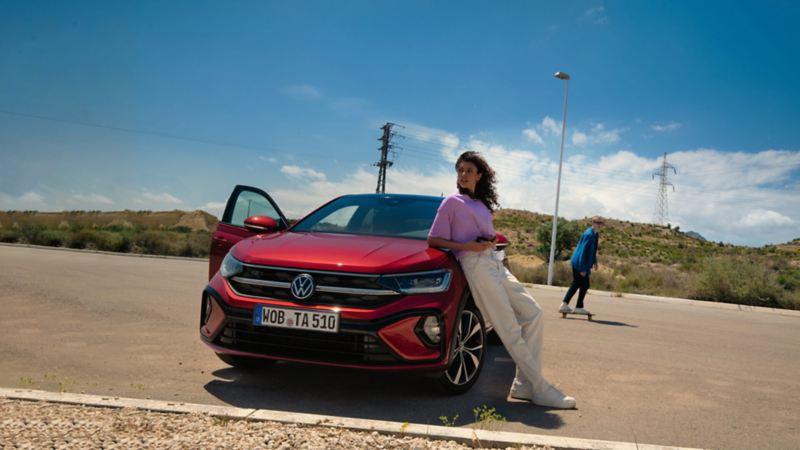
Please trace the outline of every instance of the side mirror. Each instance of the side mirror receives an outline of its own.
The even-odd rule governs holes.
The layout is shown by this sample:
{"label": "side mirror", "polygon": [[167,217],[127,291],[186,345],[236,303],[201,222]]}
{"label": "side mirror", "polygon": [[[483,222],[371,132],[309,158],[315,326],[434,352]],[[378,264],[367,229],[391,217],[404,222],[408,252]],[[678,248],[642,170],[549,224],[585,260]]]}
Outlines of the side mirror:
{"label": "side mirror", "polygon": [[247,218],[244,222],[244,226],[248,231],[259,234],[268,233],[278,231],[278,224],[273,218],[265,216],[254,216]]}
{"label": "side mirror", "polygon": [[499,250],[504,250],[511,244],[508,240],[504,235],[500,233],[496,233],[496,248]]}

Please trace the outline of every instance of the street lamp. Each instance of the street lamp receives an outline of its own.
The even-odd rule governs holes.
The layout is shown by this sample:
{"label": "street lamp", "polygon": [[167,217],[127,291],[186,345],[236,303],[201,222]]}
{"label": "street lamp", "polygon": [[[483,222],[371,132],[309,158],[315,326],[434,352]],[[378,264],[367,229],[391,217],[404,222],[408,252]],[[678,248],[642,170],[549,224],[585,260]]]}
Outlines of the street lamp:
{"label": "street lamp", "polygon": [[563,111],[562,128],[559,163],[557,181],[557,188],[555,202],[555,209],[553,217],[550,252],[549,259],[547,284],[552,286],[554,275],[554,263],[556,242],[558,210],[559,204],[560,187],[564,145],[566,122],[568,91],[570,77],[567,73],[558,71],[554,75],[555,77],[565,81],[565,95]]}

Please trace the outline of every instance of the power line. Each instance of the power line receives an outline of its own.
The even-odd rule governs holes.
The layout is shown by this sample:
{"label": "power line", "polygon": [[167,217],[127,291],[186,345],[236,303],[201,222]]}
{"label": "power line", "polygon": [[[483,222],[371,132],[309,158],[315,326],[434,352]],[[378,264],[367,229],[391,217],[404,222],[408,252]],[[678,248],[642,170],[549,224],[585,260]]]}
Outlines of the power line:
{"label": "power line", "polygon": [[[282,149],[271,147],[261,147],[244,145],[184,136],[155,131],[105,125],[56,118],[38,115],[27,114],[4,110],[0,110],[0,114],[65,124],[116,131],[133,134],[158,137],[182,141],[198,143],[215,146],[234,148],[263,152],[269,154],[308,156],[328,160],[330,160],[330,155],[326,154],[307,152],[298,152],[294,150]],[[336,158],[343,161],[364,162],[360,159],[345,158]]]}

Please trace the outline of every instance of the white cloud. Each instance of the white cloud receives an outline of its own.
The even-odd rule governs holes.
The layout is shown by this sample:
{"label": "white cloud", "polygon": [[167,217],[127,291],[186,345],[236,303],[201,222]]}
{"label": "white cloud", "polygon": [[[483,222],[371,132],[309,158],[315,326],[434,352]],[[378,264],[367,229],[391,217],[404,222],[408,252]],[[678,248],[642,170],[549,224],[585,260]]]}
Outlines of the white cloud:
{"label": "white cloud", "polygon": [[650,127],[653,131],[661,133],[670,131],[674,131],[682,126],[682,124],[675,122],[671,122],[666,124],[654,124]]}
{"label": "white cloud", "polygon": [[16,196],[0,192],[0,209],[15,210],[34,210],[41,209],[46,206],[45,199],[42,195],[34,191],[30,191],[17,196]]}
{"label": "white cloud", "polygon": [[572,143],[575,145],[582,146],[586,145],[589,141],[588,135],[582,132],[577,131],[573,131],[572,139]]}
{"label": "white cloud", "polygon": [[557,122],[552,118],[548,116],[545,116],[542,121],[538,128],[543,131],[544,135],[560,135],[562,126],[561,122]]}
{"label": "white cloud", "polygon": [[214,215],[221,219],[226,203],[222,202],[208,202],[203,205],[197,208],[198,209],[205,211]]}
{"label": "white cloud", "polygon": [[605,14],[605,9],[603,5],[602,5],[588,9],[583,15],[582,20],[589,21],[595,24],[602,25],[608,23],[608,18]]}
{"label": "white cloud", "polygon": [[[676,187],[667,191],[669,222],[685,231],[694,230],[711,240],[753,245],[788,241],[800,236],[800,185],[794,177],[800,169],[800,151],[768,150],[756,153],[728,152],[706,149],[669,153],[667,161],[677,167],[677,175],[670,172],[668,180]],[[412,133],[403,133],[439,146],[441,165],[435,162],[436,153],[432,152],[429,160],[411,165],[412,153],[407,155],[387,171],[387,191],[434,195],[447,194],[456,189],[452,164],[461,152],[468,149],[480,151],[497,172],[501,206],[551,214],[553,210],[558,161],[542,154],[507,147],[475,137],[463,141],[452,133],[415,126]],[[601,215],[623,220],[650,223],[653,218],[659,184],[652,174],[660,167],[662,157],[645,157],[629,148],[597,157],[580,154],[565,155],[562,177],[559,213],[570,219]],[[378,169],[365,166],[339,180],[316,179],[295,188],[275,191],[275,197],[291,216],[298,217],[335,196],[352,193],[375,192]],[[587,140],[609,130],[595,125],[587,134]],[[319,173],[314,169],[297,169],[298,174],[303,170]]]}
{"label": "white cloud", "polygon": [[259,160],[266,162],[275,163],[277,163],[278,162],[277,158],[273,157],[259,156]]}
{"label": "white cloud", "polygon": [[309,168],[302,168],[298,166],[292,165],[285,165],[281,167],[281,172],[293,178],[305,179],[309,179],[324,181],[326,178],[325,174],[314,170]]}
{"label": "white cloud", "polygon": [[39,204],[44,201],[44,197],[36,192],[33,191],[22,194],[19,199],[22,203],[33,204]]}
{"label": "white cloud", "polygon": [[794,220],[782,214],[775,211],[758,208],[751,211],[738,222],[745,227],[779,226],[794,224]]}
{"label": "white cloud", "polygon": [[318,89],[313,86],[306,84],[302,84],[298,85],[290,85],[285,88],[285,93],[290,97],[299,100],[310,101],[319,99],[323,96]]}
{"label": "white cloud", "polygon": [[578,146],[616,144],[620,139],[620,134],[625,130],[619,129],[606,129],[604,124],[600,123],[594,125],[589,132],[584,132],[576,128],[573,130],[572,141],[573,144]]}
{"label": "white cloud", "polygon": [[180,199],[168,193],[158,193],[144,192],[141,196],[141,198],[137,199],[137,203],[150,204],[155,203],[154,207],[155,206],[172,205],[177,205],[183,203]]}
{"label": "white cloud", "polygon": [[73,195],[73,199],[80,204],[83,204],[88,206],[95,205],[110,205],[114,203],[112,199],[106,196],[100,194],[92,193],[90,194],[77,194]]}
{"label": "white cloud", "polygon": [[543,145],[545,143],[544,142],[541,136],[537,133],[535,129],[531,128],[523,129],[523,133],[526,138],[532,142],[539,145]]}

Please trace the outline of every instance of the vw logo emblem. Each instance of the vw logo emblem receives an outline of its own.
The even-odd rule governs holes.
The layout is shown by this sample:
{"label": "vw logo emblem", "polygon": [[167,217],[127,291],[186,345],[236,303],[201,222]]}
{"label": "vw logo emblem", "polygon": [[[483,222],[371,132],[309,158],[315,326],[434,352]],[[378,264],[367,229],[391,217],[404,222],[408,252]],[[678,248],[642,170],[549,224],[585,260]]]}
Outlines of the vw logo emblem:
{"label": "vw logo emblem", "polygon": [[304,300],[310,297],[314,291],[315,285],[313,277],[308,274],[304,273],[295,277],[291,283],[290,290],[293,296],[299,300]]}

